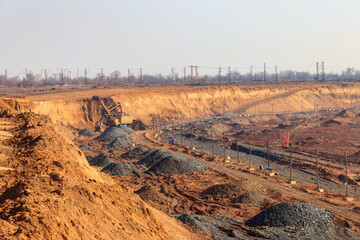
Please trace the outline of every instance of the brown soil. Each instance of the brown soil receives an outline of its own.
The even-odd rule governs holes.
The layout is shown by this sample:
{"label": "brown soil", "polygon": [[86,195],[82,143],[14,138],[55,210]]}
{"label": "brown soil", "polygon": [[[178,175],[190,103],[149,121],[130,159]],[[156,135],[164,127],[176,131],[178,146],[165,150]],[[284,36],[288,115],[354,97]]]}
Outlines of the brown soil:
{"label": "brown soil", "polygon": [[[185,233],[199,239],[173,220],[168,220],[163,216],[155,216],[143,201],[128,188],[117,185],[108,177],[89,166],[83,153],[77,149],[73,143],[58,132],[48,117],[29,112],[20,112],[27,107],[21,105],[20,101],[5,99],[0,99],[0,111],[1,121],[12,124],[13,128],[8,129],[11,134],[1,140],[0,148],[6,158],[1,158],[0,166],[15,169],[2,172],[0,183],[0,239],[147,239],[172,239]],[[159,222],[159,217],[164,221],[169,221],[173,227],[182,231],[169,233]]]}
{"label": "brown soil", "polygon": [[240,181],[224,184],[220,184],[212,186],[211,187],[204,190],[201,194],[202,198],[207,198],[217,200],[226,198],[231,199],[237,198],[242,195],[250,192],[254,192],[262,194],[263,194],[267,193],[264,187],[257,183],[246,180],[240,180]]}

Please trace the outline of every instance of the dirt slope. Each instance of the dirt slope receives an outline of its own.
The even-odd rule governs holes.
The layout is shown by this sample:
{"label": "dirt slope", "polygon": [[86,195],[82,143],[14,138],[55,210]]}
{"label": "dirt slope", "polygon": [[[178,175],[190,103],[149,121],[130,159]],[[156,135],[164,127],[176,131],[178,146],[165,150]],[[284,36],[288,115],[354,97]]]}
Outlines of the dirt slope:
{"label": "dirt slope", "polygon": [[[0,151],[4,154],[0,162],[1,169],[0,192],[0,239],[171,239],[169,235],[142,200],[129,190],[114,184],[108,178],[104,181],[97,171],[89,166],[82,152],[77,149],[73,143],[61,135],[56,129],[48,117],[28,112],[21,112],[7,103],[6,99],[0,99],[0,127],[2,131],[0,143]],[[179,228],[178,224],[174,223],[174,228]],[[15,170],[5,170],[11,167]]]}
{"label": "dirt slope", "polygon": [[221,114],[225,112],[232,112],[246,114],[262,113],[278,112],[313,110],[315,102],[320,108],[339,107],[360,105],[358,97],[360,93],[360,84],[304,84],[302,85],[265,85],[243,86],[201,86],[195,87],[173,86],[167,86],[121,89],[101,89],[90,91],[74,92],[49,95],[39,95],[29,97],[38,105],[33,111],[51,116],[58,123],[79,127],[92,127],[99,114],[95,106],[87,101],[94,95],[105,97],[111,96],[117,101],[121,102],[125,112],[130,112],[135,119],[140,119],[146,123],[151,125],[151,118],[156,117],[168,122],[181,119],[181,113],[186,120],[190,118],[201,117],[205,114]]}

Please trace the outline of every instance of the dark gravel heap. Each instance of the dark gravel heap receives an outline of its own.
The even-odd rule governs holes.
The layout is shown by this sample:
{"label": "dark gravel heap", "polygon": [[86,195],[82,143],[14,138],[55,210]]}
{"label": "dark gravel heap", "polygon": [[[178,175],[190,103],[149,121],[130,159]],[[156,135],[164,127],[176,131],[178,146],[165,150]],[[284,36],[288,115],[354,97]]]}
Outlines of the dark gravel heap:
{"label": "dark gravel heap", "polygon": [[121,157],[131,159],[139,159],[144,157],[149,151],[149,149],[142,146],[139,146],[139,147],[132,149],[128,151],[121,155]]}
{"label": "dark gravel heap", "polygon": [[242,223],[236,219],[225,216],[213,215],[206,215],[206,216],[183,213],[183,214],[176,216],[180,221],[187,225],[198,229],[207,234],[210,234],[212,239],[219,240],[234,240],[249,239],[245,234],[245,233],[238,229],[238,225]]}
{"label": "dark gravel heap", "polygon": [[87,159],[90,165],[92,166],[105,167],[111,164],[112,163],[114,163],[112,159],[109,158],[106,154],[102,153],[95,157],[87,157]]}
{"label": "dark gravel heap", "polygon": [[105,142],[111,142],[115,140],[116,138],[121,137],[124,135],[129,135],[124,130],[118,127],[108,127],[102,134],[95,138],[95,140]]}
{"label": "dark gravel heap", "polygon": [[270,239],[294,240],[313,239],[319,240],[342,239],[359,239],[358,235],[351,231],[350,229],[342,227],[333,227],[329,227],[321,228],[316,228],[308,227],[292,229],[286,228],[271,228],[260,230],[250,230],[246,233],[257,238]]}
{"label": "dark gravel heap", "polygon": [[178,154],[167,151],[160,149],[158,149],[146,156],[139,161],[138,160],[137,164],[144,165],[147,167],[151,168],[152,167],[162,160],[168,157],[174,157],[186,159],[186,158]]}
{"label": "dark gravel heap", "polygon": [[319,208],[310,203],[298,202],[296,203],[282,203],[278,204],[266,209],[250,219],[245,222],[246,225],[254,227],[258,226],[281,227],[308,227],[321,228],[329,226],[332,222],[332,212],[328,210]]}
{"label": "dark gravel heap", "polygon": [[93,149],[93,147],[83,144],[78,147],[81,149]]}
{"label": "dark gravel heap", "polygon": [[135,145],[134,143],[128,135],[123,135],[121,136],[116,138],[109,144],[105,145],[105,147],[109,148],[118,147],[122,148],[123,147],[130,147]]}
{"label": "dark gravel heap", "polygon": [[304,227],[294,228],[280,227],[260,229],[250,229],[244,230],[243,223],[237,220],[226,216],[212,215],[197,215],[185,213],[180,215],[171,215],[177,218],[184,223],[194,228],[197,228],[206,234],[210,235],[212,239],[219,240],[228,240],[251,239],[275,239],[288,240],[319,239],[323,240],[336,239],[359,239],[357,234],[353,232],[348,228],[327,226],[328,227]]}
{"label": "dark gravel heap", "polygon": [[128,168],[133,164],[127,163],[117,163],[113,162],[102,169],[101,171],[109,174],[110,175],[114,176],[123,175],[128,175],[131,171],[132,170]]}
{"label": "dark gravel heap", "polygon": [[127,133],[130,134],[136,131],[131,128],[127,126],[120,126],[118,127]]}
{"label": "dark gravel heap", "polygon": [[111,154],[117,154],[121,152],[118,150],[117,150],[112,149],[107,151]]}
{"label": "dark gravel heap", "polygon": [[148,170],[148,172],[156,173],[171,174],[175,174],[199,171],[208,169],[207,168],[207,167],[196,161],[189,159],[185,159],[181,157],[175,156],[170,156],[161,160]]}
{"label": "dark gravel heap", "polygon": [[87,128],[86,128],[79,132],[79,135],[84,136],[93,136],[97,134],[91,130]]}

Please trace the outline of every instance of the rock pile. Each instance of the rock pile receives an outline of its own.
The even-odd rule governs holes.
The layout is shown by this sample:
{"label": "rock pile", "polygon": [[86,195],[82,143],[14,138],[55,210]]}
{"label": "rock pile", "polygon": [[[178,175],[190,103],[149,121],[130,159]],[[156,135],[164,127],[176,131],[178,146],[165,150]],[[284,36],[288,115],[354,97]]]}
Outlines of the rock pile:
{"label": "rock pile", "polygon": [[130,168],[128,168],[132,166],[132,164],[128,163],[116,163],[114,162],[110,164],[102,169],[101,171],[107,173],[112,176],[118,176],[127,175],[132,172],[132,169]]}
{"label": "rock pile", "polygon": [[105,145],[105,147],[110,148],[117,147],[121,148],[126,147],[130,147],[135,146],[135,145],[131,138],[127,135],[123,135],[121,136],[116,138],[109,144]]}
{"label": "rock pile", "polygon": [[149,153],[149,149],[142,146],[139,146],[139,147],[132,149],[128,151],[121,155],[121,157],[131,159],[140,159],[144,157],[145,155]]}
{"label": "rock pile", "polygon": [[210,187],[201,192],[201,197],[207,199],[212,199],[216,200],[221,199],[230,199],[231,202],[235,203],[258,204],[263,202],[264,200],[263,194],[266,193],[266,190],[261,184],[247,180],[242,180],[238,181],[224,184],[218,184]]}
{"label": "rock pile", "polygon": [[125,135],[127,135],[129,134],[122,129],[123,128],[115,127],[108,127],[102,134],[95,138],[95,140],[105,142],[111,142],[115,140],[116,138],[121,137]]}
{"label": "rock pile", "polygon": [[332,213],[328,210],[319,208],[314,205],[310,203],[300,202],[294,203],[282,203],[278,204],[266,209],[245,222],[246,225],[254,227],[258,226],[279,227],[302,227],[323,228],[328,226],[332,224]]}
{"label": "rock pile", "polygon": [[112,159],[109,158],[106,154],[102,153],[95,157],[91,157],[91,156],[86,157],[88,161],[91,166],[104,167],[105,167],[111,164],[112,163],[114,163]]}
{"label": "rock pile", "polygon": [[93,136],[97,134],[91,130],[87,128],[86,128],[79,132],[79,135],[84,136]]}
{"label": "rock pile", "polygon": [[173,174],[200,171],[208,168],[196,161],[186,158],[179,154],[167,151],[160,149],[158,149],[153,152],[137,162],[137,164],[144,165],[149,168],[148,172],[156,173]]}
{"label": "rock pile", "polygon": [[157,174],[157,173],[170,174],[175,174],[193,172],[205,170],[208,168],[195,160],[181,158],[177,156],[170,156],[163,159],[156,164],[147,171],[150,172]]}
{"label": "rock pile", "polygon": [[138,160],[137,164],[144,165],[149,168],[150,168],[157,164],[161,160],[170,156],[176,156],[180,158],[185,158],[178,154],[167,151],[161,149],[157,149],[150,154],[146,156],[139,161]]}
{"label": "rock pile", "polygon": [[127,133],[130,134],[134,132],[135,132],[135,130],[127,126],[121,125],[123,126],[120,126],[118,127]]}
{"label": "rock pile", "polygon": [[207,234],[211,234],[211,239],[221,240],[240,239],[249,239],[237,226],[242,223],[236,219],[225,216],[215,215],[209,215],[205,216],[183,213],[182,215],[176,216],[180,221],[187,225],[196,229],[197,227],[201,231]]}
{"label": "rock pile", "polygon": [[78,147],[81,149],[87,149],[85,150],[93,149],[93,147],[83,144]]}

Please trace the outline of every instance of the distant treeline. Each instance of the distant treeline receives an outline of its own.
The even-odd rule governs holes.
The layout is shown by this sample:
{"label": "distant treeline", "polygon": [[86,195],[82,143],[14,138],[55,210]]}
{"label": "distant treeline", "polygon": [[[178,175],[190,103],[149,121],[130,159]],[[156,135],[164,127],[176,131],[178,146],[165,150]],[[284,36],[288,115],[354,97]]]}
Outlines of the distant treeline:
{"label": "distant treeline", "polygon": [[17,87],[49,86],[58,85],[90,85],[94,86],[98,85],[103,86],[111,86],[144,85],[155,83],[161,83],[166,84],[170,83],[177,84],[197,84],[233,82],[256,81],[325,81],[360,81],[360,71],[350,67],[339,73],[324,73],[324,75],[301,71],[285,70],[278,73],[269,73],[259,72],[242,74],[236,70],[233,70],[226,74],[220,75],[203,75],[196,77],[196,74],[184,76],[178,73],[166,75],[158,74],[151,75],[147,74],[141,75],[126,75],[122,74],[118,71],[115,71],[107,75],[100,73],[93,77],[86,77],[82,76],[71,77],[71,75],[67,75],[63,72],[59,73],[53,73],[48,75],[44,74],[34,74],[31,70],[23,76],[18,75],[9,77],[5,74],[0,75],[0,86]]}

